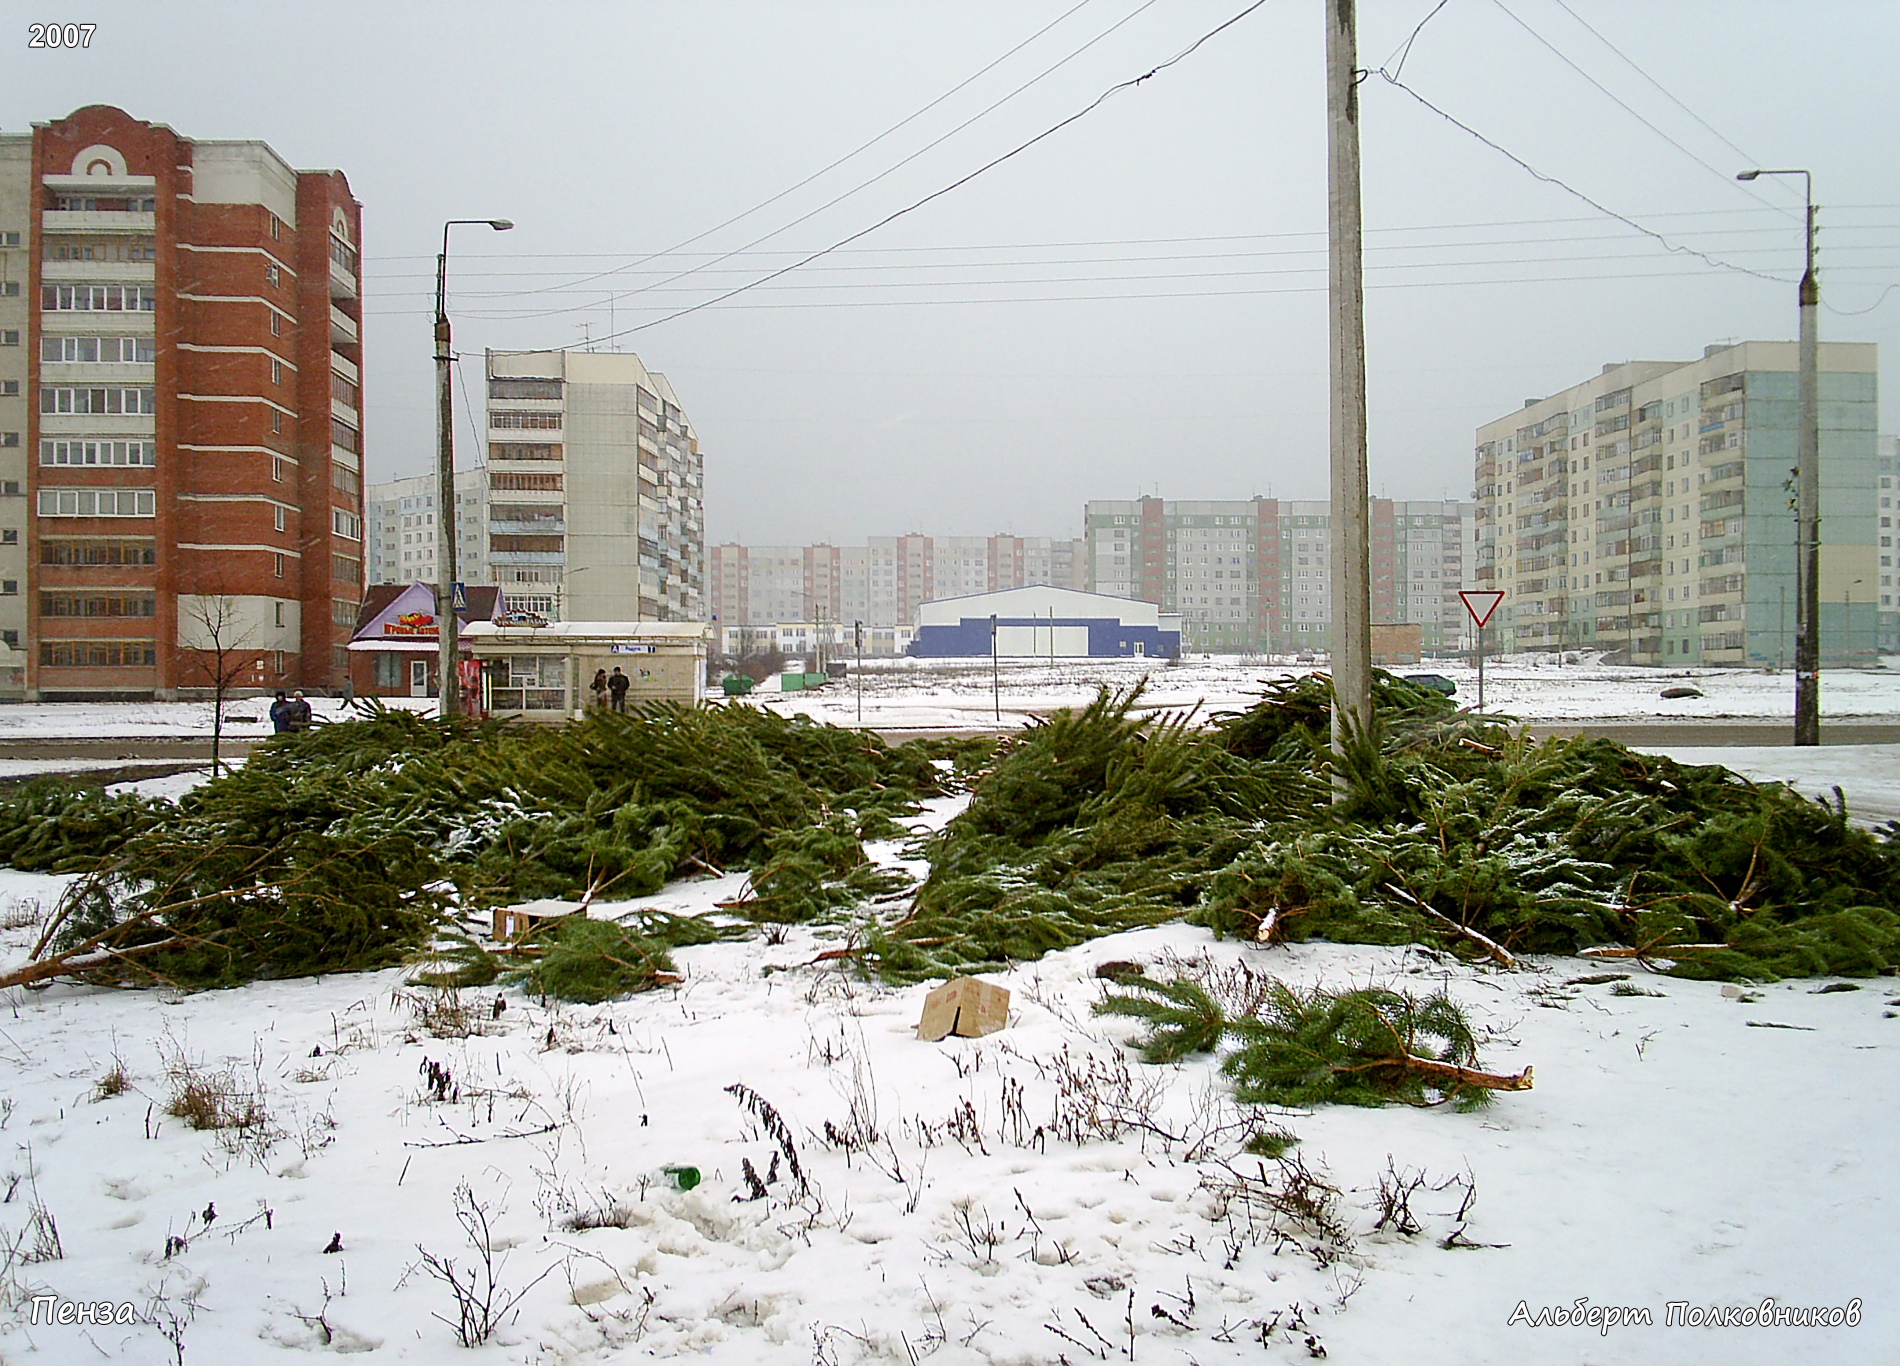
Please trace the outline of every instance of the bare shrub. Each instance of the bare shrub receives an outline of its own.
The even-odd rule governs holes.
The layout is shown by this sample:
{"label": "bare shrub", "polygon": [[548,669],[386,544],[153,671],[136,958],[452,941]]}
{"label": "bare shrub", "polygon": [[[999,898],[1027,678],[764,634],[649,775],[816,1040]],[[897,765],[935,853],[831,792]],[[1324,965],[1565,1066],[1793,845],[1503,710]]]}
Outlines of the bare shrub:
{"label": "bare shrub", "polygon": [[461,1346],[472,1348],[484,1344],[525,1295],[555,1270],[559,1263],[551,1264],[519,1289],[507,1290],[499,1279],[505,1269],[507,1253],[497,1254],[493,1239],[490,1207],[476,1196],[466,1181],[457,1185],[453,1197],[455,1217],[476,1254],[472,1265],[464,1267],[452,1257],[435,1254],[418,1244],[422,1265],[428,1274],[448,1287],[455,1307],[455,1317],[434,1315],[455,1330]]}

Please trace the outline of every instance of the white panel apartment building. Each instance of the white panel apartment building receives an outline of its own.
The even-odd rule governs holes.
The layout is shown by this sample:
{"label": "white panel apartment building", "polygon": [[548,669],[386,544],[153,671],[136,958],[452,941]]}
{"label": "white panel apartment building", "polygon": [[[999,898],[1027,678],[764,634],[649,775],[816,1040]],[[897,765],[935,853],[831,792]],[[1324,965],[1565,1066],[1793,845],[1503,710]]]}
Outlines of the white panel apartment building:
{"label": "white panel apartment building", "polygon": [[[1796,461],[1798,375],[1795,343],[1755,341],[1709,348],[1697,362],[1625,362],[1477,430],[1476,585],[1505,591],[1497,618],[1502,645],[1520,650],[1604,649],[1638,663],[1792,664],[1796,622],[1795,523],[1786,485]],[[1822,599],[1822,661],[1834,664],[1872,660],[1880,627],[1880,556],[1894,553],[1878,502],[1876,346],[1825,342],[1820,353]]]}
{"label": "white panel apartment building", "polygon": [[983,537],[935,537],[914,533],[903,536],[869,538],[865,546],[748,546],[730,543],[713,547],[708,570],[708,593],[713,619],[723,627],[864,622],[880,630],[879,640],[893,640],[892,629],[913,626],[918,606],[925,601],[1033,585],[1080,588],[1084,570],[1080,540],[1002,535]]}
{"label": "white panel apartment building", "polygon": [[586,621],[705,620],[702,462],[695,434],[665,376],[649,371],[633,353],[548,351],[488,353],[488,565],[510,605],[544,613],[553,619]]}
{"label": "white panel apartment building", "polygon": [[[368,582],[378,584],[440,583],[437,559],[439,528],[436,512],[438,480],[434,474],[390,481],[366,487],[365,529]],[[487,471],[482,467],[456,474],[457,575],[463,583],[487,583]]]}
{"label": "white panel apartment building", "polygon": [[[1260,499],[1219,501],[1146,499],[1090,502],[1085,506],[1090,591],[1151,602],[1183,618],[1183,647],[1218,652],[1293,653],[1330,650],[1333,618],[1330,503],[1322,501]],[[1464,539],[1471,507],[1461,502],[1373,499],[1370,508],[1373,620],[1380,624],[1418,624],[1423,650],[1446,651],[1463,647],[1465,616],[1457,594],[1465,581]]]}

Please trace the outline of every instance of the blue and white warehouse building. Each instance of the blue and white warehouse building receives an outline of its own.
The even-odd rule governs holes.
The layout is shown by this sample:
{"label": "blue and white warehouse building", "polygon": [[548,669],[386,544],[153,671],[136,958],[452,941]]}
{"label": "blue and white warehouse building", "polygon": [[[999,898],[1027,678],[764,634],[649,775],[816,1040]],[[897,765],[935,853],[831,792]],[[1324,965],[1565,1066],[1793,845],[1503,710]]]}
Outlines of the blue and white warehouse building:
{"label": "blue and white warehouse building", "polygon": [[1174,657],[1181,647],[1181,618],[1161,612],[1155,604],[1050,586],[1032,586],[925,602],[917,610],[917,630],[907,653],[917,657],[972,657],[992,654],[991,627],[994,618],[996,654],[1006,657]]}

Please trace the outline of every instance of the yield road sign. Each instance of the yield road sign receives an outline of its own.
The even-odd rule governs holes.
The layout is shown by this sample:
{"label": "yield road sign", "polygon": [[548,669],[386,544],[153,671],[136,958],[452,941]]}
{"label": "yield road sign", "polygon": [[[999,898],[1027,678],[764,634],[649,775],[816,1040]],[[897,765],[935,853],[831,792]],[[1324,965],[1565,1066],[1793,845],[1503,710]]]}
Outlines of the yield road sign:
{"label": "yield road sign", "polygon": [[1503,590],[1460,590],[1459,595],[1468,613],[1478,627],[1484,627],[1505,595]]}

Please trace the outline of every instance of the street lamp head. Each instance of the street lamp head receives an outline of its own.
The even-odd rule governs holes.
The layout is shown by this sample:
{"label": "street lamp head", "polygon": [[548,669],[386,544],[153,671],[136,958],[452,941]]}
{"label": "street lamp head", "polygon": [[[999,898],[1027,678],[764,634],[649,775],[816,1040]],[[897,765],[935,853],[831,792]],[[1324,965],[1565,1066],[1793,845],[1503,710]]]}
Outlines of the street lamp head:
{"label": "street lamp head", "polygon": [[512,220],[502,219],[490,219],[487,224],[496,231],[503,231],[512,230],[515,225]]}
{"label": "street lamp head", "polygon": [[1737,174],[1735,178],[1739,181],[1753,181],[1757,179],[1761,173],[1759,169],[1752,169]]}

